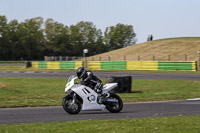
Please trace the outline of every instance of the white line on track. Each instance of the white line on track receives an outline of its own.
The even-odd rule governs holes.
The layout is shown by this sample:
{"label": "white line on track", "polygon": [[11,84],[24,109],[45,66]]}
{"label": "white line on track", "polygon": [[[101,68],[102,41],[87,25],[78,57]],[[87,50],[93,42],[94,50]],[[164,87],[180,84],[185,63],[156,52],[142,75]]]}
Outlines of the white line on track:
{"label": "white line on track", "polygon": [[194,98],[192,99],[186,99],[189,100],[200,100],[200,98]]}

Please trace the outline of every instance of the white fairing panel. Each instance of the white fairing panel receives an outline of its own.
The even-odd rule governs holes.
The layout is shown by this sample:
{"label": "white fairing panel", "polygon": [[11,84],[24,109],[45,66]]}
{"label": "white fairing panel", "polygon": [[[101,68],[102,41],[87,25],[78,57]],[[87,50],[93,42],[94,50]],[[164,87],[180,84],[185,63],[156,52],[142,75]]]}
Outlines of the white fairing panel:
{"label": "white fairing panel", "polygon": [[67,92],[74,84],[75,79],[77,79],[77,76],[76,78],[73,74],[72,76],[70,76],[66,85],[65,86],[65,92]]}
{"label": "white fairing panel", "polygon": [[82,110],[101,110],[105,109],[105,105],[99,104],[97,103],[97,99],[98,95],[94,90],[90,89],[90,88],[83,85],[73,85],[71,89],[72,90],[78,94],[83,100],[83,103]]}
{"label": "white fairing panel", "polygon": [[103,88],[103,93],[107,93],[113,89],[113,88],[117,87],[118,84],[116,83],[108,83],[104,85]]}

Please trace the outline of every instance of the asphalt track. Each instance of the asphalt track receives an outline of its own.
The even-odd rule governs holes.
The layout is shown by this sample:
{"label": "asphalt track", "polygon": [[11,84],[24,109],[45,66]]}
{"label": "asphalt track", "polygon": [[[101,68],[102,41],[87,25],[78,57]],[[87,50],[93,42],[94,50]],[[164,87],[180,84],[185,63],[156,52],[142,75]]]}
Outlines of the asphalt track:
{"label": "asphalt track", "polygon": [[[121,113],[111,113],[105,110],[103,111],[81,111],[81,113],[77,115],[70,115],[65,112],[62,107],[58,106],[54,107],[47,107],[15,108],[0,108],[0,124],[28,123],[43,122],[69,121],[82,120],[89,120],[112,119],[117,119],[140,118],[148,117],[171,116],[194,115],[200,115],[200,100],[192,100],[188,101],[178,101],[160,102],[138,103],[124,104],[124,107]],[[149,73],[140,73],[118,72],[95,72],[95,76],[96,75],[100,78],[106,78],[114,76],[130,76],[134,79],[146,79],[167,80],[187,80],[200,81],[200,74],[183,74]],[[25,73],[17,72],[0,72],[0,77],[29,77],[52,78],[67,78],[71,75],[75,75],[75,72],[61,73],[46,73],[24,72]]]}
{"label": "asphalt track", "polygon": [[[110,77],[127,76],[131,76],[133,80],[134,79],[146,79],[163,80],[185,80],[200,81],[200,74],[179,74],[159,73],[144,73],[126,72],[94,72],[95,75],[100,78],[105,79]],[[67,78],[71,75],[75,75],[75,72],[60,73],[42,72],[0,72],[0,77],[32,77],[49,78]]]}
{"label": "asphalt track", "polygon": [[135,118],[154,117],[173,116],[194,115],[200,115],[200,100],[193,100],[189,101],[176,101],[160,102],[138,103],[124,104],[124,106],[123,110],[119,113],[111,113],[106,110],[102,111],[81,111],[79,114],[75,115],[70,115],[64,111],[62,107],[61,106],[51,107],[47,107],[15,108],[4,108],[0,109],[0,124],[4,124],[25,123],[48,122],[66,121],[87,120],[93,120],[114,119],[128,119]]}

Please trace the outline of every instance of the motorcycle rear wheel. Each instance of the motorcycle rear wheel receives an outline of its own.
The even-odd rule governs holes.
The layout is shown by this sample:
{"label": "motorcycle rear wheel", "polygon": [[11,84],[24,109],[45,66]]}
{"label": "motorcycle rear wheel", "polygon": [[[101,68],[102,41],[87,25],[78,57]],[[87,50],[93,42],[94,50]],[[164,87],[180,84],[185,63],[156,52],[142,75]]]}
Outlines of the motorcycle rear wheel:
{"label": "motorcycle rear wheel", "polygon": [[76,99],[74,104],[73,102],[73,95],[69,95],[65,97],[64,96],[62,103],[64,109],[67,113],[72,114],[78,114],[81,110],[81,102],[77,99]]}
{"label": "motorcycle rear wheel", "polygon": [[117,113],[121,111],[123,107],[123,103],[121,98],[117,95],[113,93],[112,92],[108,98],[111,99],[113,99],[117,101],[118,102],[105,102],[106,108],[109,112],[113,113]]}

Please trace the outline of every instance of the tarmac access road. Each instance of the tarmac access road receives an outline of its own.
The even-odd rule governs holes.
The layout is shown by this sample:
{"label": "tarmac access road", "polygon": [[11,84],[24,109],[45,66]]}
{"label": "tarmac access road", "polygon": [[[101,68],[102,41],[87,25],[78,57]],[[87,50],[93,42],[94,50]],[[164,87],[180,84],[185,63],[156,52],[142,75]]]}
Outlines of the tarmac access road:
{"label": "tarmac access road", "polygon": [[[162,80],[185,80],[200,81],[200,74],[182,74],[178,73],[174,74],[170,73],[144,73],[126,72],[94,72],[94,74],[98,77],[102,79],[105,79],[109,77],[127,76],[131,76],[133,80],[134,79],[145,79]],[[0,72],[0,77],[30,77],[47,78],[67,78],[71,75],[76,75],[76,73],[74,72],[68,72],[64,73],[58,72]]]}
{"label": "tarmac access road", "polygon": [[154,117],[173,116],[194,115],[200,115],[200,100],[188,100],[186,101],[171,101],[157,102],[135,103],[124,104],[124,106],[123,110],[119,113],[111,113],[106,110],[102,111],[81,111],[79,114],[75,115],[71,115],[65,112],[63,108],[61,106],[49,107],[33,107],[11,108],[0,108],[0,124],[4,124],[25,123],[48,122],[68,121],[83,120],[93,120],[114,119],[128,119],[135,118]]}

